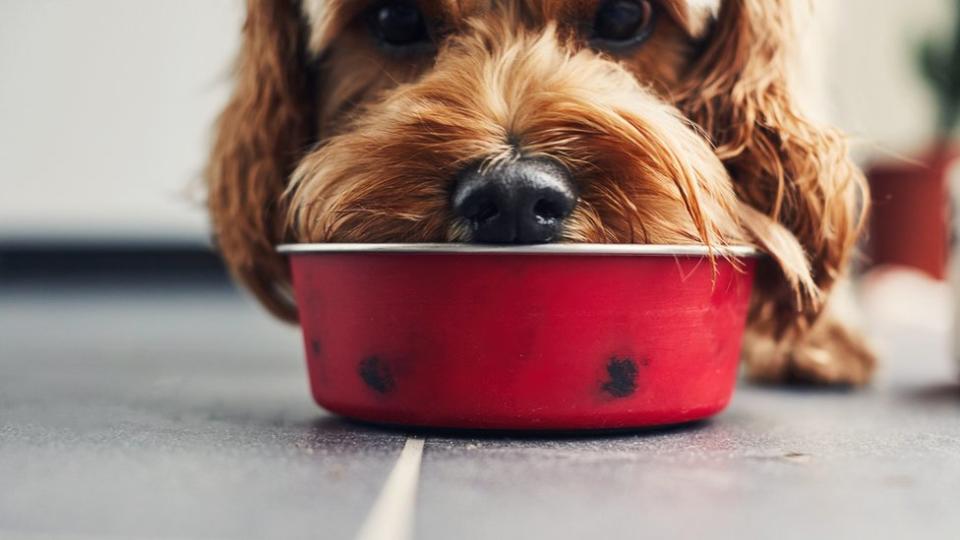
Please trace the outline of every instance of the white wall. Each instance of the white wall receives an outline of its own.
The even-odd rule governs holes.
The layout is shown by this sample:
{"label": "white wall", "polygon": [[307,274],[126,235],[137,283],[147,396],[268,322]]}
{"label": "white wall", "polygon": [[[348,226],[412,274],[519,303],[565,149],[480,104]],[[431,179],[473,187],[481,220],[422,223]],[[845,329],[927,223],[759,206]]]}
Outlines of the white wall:
{"label": "white wall", "polygon": [[822,3],[830,3],[834,13],[833,26],[825,53],[826,67],[826,94],[830,100],[830,109],[833,120],[860,141],[859,154],[863,156],[892,155],[909,155],[929,142],[935,121],[932,96],[916,68],[917,47],[926,35],[942,35],[955,20],[952,10],[956,0],[817,0]]}
{"label": "white wall", "polygon": [[202,169],[212,121],[226,95],[228,74],[241,23],[240,0],[0,0],[0,237],[44,236],[51,237],[173,237],[204,241],[207,220],[198,206],[199,196],[187,193]]}
{"label": "white wall", "polygon": [[[242,13],[241,0],[0,0],[0,238],[29,236],[78,237],[145,237],[205,240],[207,226],[196,189],[191,197],[188,187],[197,183],[207,149],[211,124],[227,93],[226,76],[237,42]],[[928,93],[914,72],[912,44],[925,34],[950,22],[951,0],[819,0],[821,24],[815,31],[816,47],[804,47],[804,54],[825,57],[822,66],[827,114],[867,144],[861,147],[867,154],[885,150],[907,153],[926,142],[933,116]]]}

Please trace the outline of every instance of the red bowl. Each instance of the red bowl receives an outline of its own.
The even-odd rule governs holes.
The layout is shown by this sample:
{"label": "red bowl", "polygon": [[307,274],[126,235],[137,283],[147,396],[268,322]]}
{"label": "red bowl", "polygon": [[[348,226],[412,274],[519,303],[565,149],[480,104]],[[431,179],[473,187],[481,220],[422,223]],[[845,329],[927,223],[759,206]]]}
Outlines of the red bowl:
{"label": "red bowl", "polygon": [[518,248],[448,244],[295,244],[278,248],[290,257],[295,295],[300,312],[312,392],[317,404],[337,414],[364,421],[428,427],[517,430],[619,429],[681,423],[705,418],[722,411],[732,396],[756,261],[752,247],[726,248],[713,269],[706,248],[695,246],[599,245],[550,245]]}

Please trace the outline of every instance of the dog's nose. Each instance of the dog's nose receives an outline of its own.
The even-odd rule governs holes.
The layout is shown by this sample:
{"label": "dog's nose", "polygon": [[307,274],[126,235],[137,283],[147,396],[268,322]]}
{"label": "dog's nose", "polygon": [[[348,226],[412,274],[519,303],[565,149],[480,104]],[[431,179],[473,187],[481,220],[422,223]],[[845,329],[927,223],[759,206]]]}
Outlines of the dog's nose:
{"label": "dog's nose", "polygon": [[453,191],[452,207],[455,214],[467,222],[472,231],[472,241],[480,243],[504,243],[531,244],[551,242],[559,238],[565,220],[572,214],[577,202],[577,195],[568,171],[552,161],[536,159],[520,159],[486,169],[475,166],[461,173]]}

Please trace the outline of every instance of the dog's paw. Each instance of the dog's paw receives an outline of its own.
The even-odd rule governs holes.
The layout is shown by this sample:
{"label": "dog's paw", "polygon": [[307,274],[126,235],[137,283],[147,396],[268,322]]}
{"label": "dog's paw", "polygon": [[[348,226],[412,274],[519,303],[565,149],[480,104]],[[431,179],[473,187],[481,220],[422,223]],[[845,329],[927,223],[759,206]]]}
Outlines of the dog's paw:
{"label": "dog's paw", "polygon": [[777,342],[768,336],[748,335],[744,343],[744,357],[748,378],[756,382],[771,384],[800,384],[824,386],[862,386],[870,381],[876,366],[876,356],[862,337],[836,320],[827,318],[818,322],[814,328],[796,340],[785,339]]}

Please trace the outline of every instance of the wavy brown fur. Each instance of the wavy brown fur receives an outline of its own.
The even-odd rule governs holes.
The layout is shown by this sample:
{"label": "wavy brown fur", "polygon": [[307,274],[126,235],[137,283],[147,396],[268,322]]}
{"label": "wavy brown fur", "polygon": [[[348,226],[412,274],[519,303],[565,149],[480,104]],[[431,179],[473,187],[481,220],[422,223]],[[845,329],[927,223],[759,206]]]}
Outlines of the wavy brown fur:
{"label": "wavy brown fur", "polygon": [[[787,227],[800,241],[809,255],[815,282],[826,293],[844,271],[866,217],[867,185],[862,175],[848,157],[846,139],[835,130],[815,125],[799,112],[790,92],[788,75],[794,32],[791,19],[791,3],[786,0],[742,0],[724,2],[710,45],[688,73],[679,106],[710,135],[718,155],[730,172],[741,198]],[[807,312],[810,323],[816,317],[818,309]]]}
{"label": "wavy brown fur", "polygon": [[243,31],[243,45],[236,69],[236,82],[234,94],[218,123],[216,139],[207,172],[209,191],[208,205],[213,219],[215,240],[233,274],[252,290],[268,309],[281,318],[295,321],[296,313],[290,300],[286,262],[275,251],[275,246],[285,240],[285,210],[281,196],[287,185],[289,176],[311,142],[315,132],[311,75],[304,52],[306,28],[298,2],[291,0],[247,0],[248,16]]}
{"label": "wavy brown fur", "polygon": [[[794,33],[791,2],[784,0],[742,0],[724,2],[709,46],[690,70],[678,105],[709,134],[718,154],[733,177],[739,197],[788,228],[806,249],[816,286],[826,295],[845,271],[866,218],[869,195],[865,178],[849,158],[846,139],[836,130],[814,124],[799,111],[788,86]],[[800,318],[790,318],[794,304],[777,281],[761,278],[757,284],[764,292],[754,301],[751,319],[773,322],[769,331],[789,342],[802,339],[823,311],[812,304]],[[771,361],[766,355],[747,355],[746,360],[757,378],[770,381],[779,378],[784,370],[770,369],[765,364]],[[857,382],[866,381],[872,368],[872,356],[870,360]],[[781,354],[776,363],[786,362]]]}

